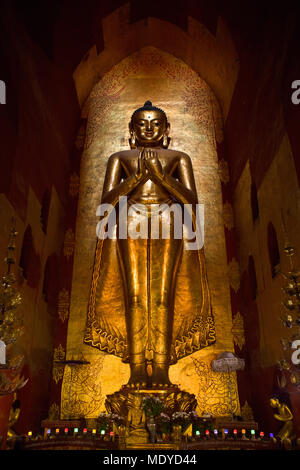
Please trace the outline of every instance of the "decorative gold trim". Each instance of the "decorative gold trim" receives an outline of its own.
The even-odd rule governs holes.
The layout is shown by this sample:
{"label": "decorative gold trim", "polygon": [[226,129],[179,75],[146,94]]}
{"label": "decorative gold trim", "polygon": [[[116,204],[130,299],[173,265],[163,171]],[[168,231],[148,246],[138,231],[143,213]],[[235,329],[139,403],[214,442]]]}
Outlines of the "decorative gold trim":
{"label": "decorative gold trim", "polygon": [[244,328],[244,321],[242,316],[239,311],[233,318],[232,331],[234,343],[238,346],[240,350],[242,349],[245,343]]}
{"label": "decorative gold trim", "polygon": [[98,416],[105,398],[102,391],[103,370],[103,366],[105,355],[101,353],[97,359],[89,363],[82,353],[82,364],[73,364],[65,366],[64,375],[61,391],[61,419],[73,419],[82,417],[91,418]]}
{"label": "decorative gold trim", "polygon": [[67,289],[63,288],[59,293],[58,304],[58,313],[60,320],[64,323],[67,318],[68,318],[69,314],[70,300],[69,293]]}
{"label": "decorative gold trim", "polygon": [[54,361],[60,361],[65,359],[66,352],[65,351],[61,344],[60,343],[58,347],[54,349]]}
{"label": "decorative gold trim", "polygon": [[[52,373],[53,379],[56,383],[56,384],[63,378],[64,372],[64,365],[54,363],[53,365],[53,369]],[[65,359],[66,353],[64,349],[60,343],[58,347],[54,349],[54,355],[53,357],[54,361],[61,361]]]}
{"label": "decorative gold trim", "polygon": [[61,380],[62,380],[64,373],[64,366],[62,365],[54,364],[53,367],[52,374],[53,380],[54,380],[56,384]]}
{"label": "decorative gold trim", "polygon": [[[232,412],[238,416],[240,413],[240,407],[238,390],[236,372],[216,372],[211,369],[211,364],[205,361],[192,357],[195,371],[198,376],[198,382],[199,390],[196,396],[198,405],[197,411],[200,416],[205,412],[216,417],[230,416]],[[231,393],[229,389],[229,378],[231,385]]]}

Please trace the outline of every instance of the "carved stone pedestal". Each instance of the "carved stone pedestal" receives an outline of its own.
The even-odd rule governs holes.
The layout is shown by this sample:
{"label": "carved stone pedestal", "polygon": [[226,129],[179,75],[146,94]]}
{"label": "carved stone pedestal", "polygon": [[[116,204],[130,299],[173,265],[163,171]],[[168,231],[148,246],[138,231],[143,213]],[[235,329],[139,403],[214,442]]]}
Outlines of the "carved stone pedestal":
{"label": "carved stone pedestal", "polygon": [[[147,397],[155,397],[160,398],[164,405],[163,412],[170,417],[176,412],[190,412],[195,410],[197,405],[195,395],[179,390],[178,386],[173,385],[156,388],[140,389],[133,386],[125,385],[119,391],[107,396],[105,404],[106,408],[109,413],[114,413],[124,417],[128,425],[119,428],[119,444],[120,448],[149,448],[157,445],[155,441],[155,421],[152,416],[152,426],[154,429],[151,428],[151,417],[147,426],[145,413],[142,406],[143,399]],[[180,437],[171,444],[163,444],[169,448],[180,448]],[[148,436],[147,427],[150,432],[150,436]],[[151,436],[151,429],[154,434]]]}
{"label": "carved stone pedestal", "polygon": [[[146,430],[146,424],[144,421],[133,430],[131,428],[130,420],[127,419],[131,410],[133,409],[138,395],[139,397],[140,405],[142,410],[142,400],[147,397],[151,396],[160,398],[164,405],[163,412],[171,417],[174,412],[190,412],[196,409],[197,403],[195,395],[179,390],[178,386],[171,385],[169,386],[144,389],[139,389],[133,386],[125,385],[119,391],[107,396],[105,406],[108,412],[117,414],[124,417],[127,421],[127,427],[123,432],[123,436],[120,435],[120,443],[124,441],[125,446],[137,444],[146,444],[145,439],[145,433],[148,434]],[[148,444],[149,442],[149,438],[147,438]]]}
{"label": "carved stone pedestal", "polygon": [[119,391],[107,396],[105,404],[108,413],[116,413],[126,418],[128,415],[129,408],[133,398],[137,393],[142,395],[143,398],[150,395],[158,397],[164,402],[164,412],[170,416],[175,412],[190,412],[195,410],[197,406],[197,402],[195,395],[181,390],[175,385],[171,385],[167,387],[152,388],[146,389],[139,389],[126,385],[119,390]]}

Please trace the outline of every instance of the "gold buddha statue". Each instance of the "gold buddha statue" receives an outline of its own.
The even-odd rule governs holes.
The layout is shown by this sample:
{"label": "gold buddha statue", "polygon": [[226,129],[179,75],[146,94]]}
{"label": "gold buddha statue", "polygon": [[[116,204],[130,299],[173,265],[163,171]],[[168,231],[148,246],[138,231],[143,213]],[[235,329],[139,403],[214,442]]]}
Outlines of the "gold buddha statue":
{"label": "gold buddha statue", "polygon": [[[176,232],[175,221],[183,215],[177,210],[186,204],[195,225],[197,196],[191,160],[186,153],[168,148],[170,127],[165,112],[147,101],[144,106],[134,111],[129,125],[130,135],[130,149],[112,154],[108,161],[101,202],[102,206],[115,208],[116,214],[113,219],[115,227],[115,237],[100,237],[97,242],[84,343],[120,357],[130,365],[129,387],[170,387],[169,366],[181,358],[215,342],[215,331],[207,280],[203,247],[186,251],[184,233],[180,238]],[[121,230],[121,219],[126,216],[127,231]],[[121,203],[126,198],[126,215]],[[169,225],[168,235],[164,235],[164,228]]]}
{"label": "gold buddha statue", "polygon": [[127,431],[126,444],[144,443],[148,443],[148,433],[146,429],[146,416],[144,410],[142,409],[143,395],[139,393],[135,393],[137,394],[130,396],[130,402],[128,414],[127,419]]}

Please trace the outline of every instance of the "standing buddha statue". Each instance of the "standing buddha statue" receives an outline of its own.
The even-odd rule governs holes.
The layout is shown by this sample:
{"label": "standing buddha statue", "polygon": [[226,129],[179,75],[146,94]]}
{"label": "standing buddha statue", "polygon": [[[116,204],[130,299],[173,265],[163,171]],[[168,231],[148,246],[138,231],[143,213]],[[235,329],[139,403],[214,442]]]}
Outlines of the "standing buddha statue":
{"label": "standing buddha statue", "polygon": [[[215,331],[208,288],[203,247],[193,250],[186,250],[184,237],[176,237],[176,207],[191,207],[191,217],[195,221],[195,209],[198,201],[191,159],[185,152],[168,149],[170,124],[164,111],[148,102],[133,112],[129,125],[130,135],[130,149],[112,154],[108,160],[101,203],[116,209],[116,221],[124,215],[120,206],[121,198],[126,198],[128,234],[121,233],[120,223],[115,223],[116,239],[98,238],[91,288],[86,330],[84,339],[85,343],[120,357],[130,364],[129,387],[170,387],[169,366],[181,358],[215,342]],[[146,230],[138,236],[131,229],[139,224]],[[164,226],[169,223],[169,236],[162,235]],[[152,222],[155,215],[158,229],[154,229]]]}

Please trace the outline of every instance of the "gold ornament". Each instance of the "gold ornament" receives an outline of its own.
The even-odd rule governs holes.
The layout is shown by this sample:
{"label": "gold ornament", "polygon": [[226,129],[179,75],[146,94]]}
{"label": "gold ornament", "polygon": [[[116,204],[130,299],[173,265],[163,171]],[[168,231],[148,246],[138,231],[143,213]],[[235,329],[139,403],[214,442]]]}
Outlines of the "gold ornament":
{"label": "gold ornament", "polygon": [[[197,397],[196,395],[198,405],[197,410],[200,416],[204,413],[208,413],[215,417],[222,417],[231,415],[232,411],[236,415],[240,415],[240,409],[238,392],[236,376],[236,372],[214,372],[211,367],[210,364],[192,357],[197,374],[199,377],[199,391]],[[231,391],[231,400],[228,384],[228,377],[230,373]]]}
{"label": "gold ornament", "polygon": [[241,351],[245,343],[244,328],[244,321],[242,316],[239,311],[233,318],[232,328],[231,332],[232,331],[234,343],[238,346]]}
{"label": "gold ornament", "polygon": [[52,403],[52,404],[49,409],[49,420],[55,420],[59,419],[59,405],[56,403]]}
{"label": "gold ornament", "polygon": [[248,403],[247,400],[244,405],[241,408],[241,415],[244,421],[248,421],[249,422],[254,421],[254,417],[252,409]]}
{"label": "gold ornament", "polygon": [[102,392],[101,375],[103,367],[104,355],[102,354],[97,359],[89,363],[82,357],[82,363],[66,364],[65,368],[61,394],[61,418],[64,419],[76,418],[84,416],[86,418],[96,418],[103,407],[105,397]]}
{"label": "gold ornament", "polygon": [[63,378],[64,372],[64,367],[63,365],[55,364],[53,366],[52,374],[53,380],[54,380],[56,384]]}
{"label": "gold ornament", "polygon": [[228,275],[230,284],[236,293],[240,287],[240,274],[239,265],[236,259],[234,257],[229,264],[228,267]]}
{"label": "gold ornament", "polygon": [[65,359],[65,354],[66,354],[64,349],[60,343],[58,347],[54,349],[54,361],[61,361]]}

